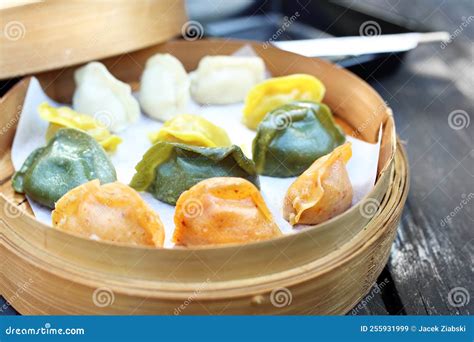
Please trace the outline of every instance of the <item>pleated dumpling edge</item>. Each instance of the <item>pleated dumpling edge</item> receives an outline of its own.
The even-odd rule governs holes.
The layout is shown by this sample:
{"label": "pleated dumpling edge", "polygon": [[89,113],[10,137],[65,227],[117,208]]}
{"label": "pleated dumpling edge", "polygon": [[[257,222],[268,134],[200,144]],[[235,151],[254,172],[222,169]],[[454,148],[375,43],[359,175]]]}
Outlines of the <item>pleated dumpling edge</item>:
{"label": "pleated dumpling edge", "polygon": [[307,224],[314,225],[325,221],[345,211],[351,206],[353,194],[353,190],[346,167],[346,165],[352,155],[351,143],[347,142],[337,148],[332,152],[316,160],[302,175],[298,177],[288,189],[284,201],[284,205],[283,209],[284,217],[291,225],[302,224]]}

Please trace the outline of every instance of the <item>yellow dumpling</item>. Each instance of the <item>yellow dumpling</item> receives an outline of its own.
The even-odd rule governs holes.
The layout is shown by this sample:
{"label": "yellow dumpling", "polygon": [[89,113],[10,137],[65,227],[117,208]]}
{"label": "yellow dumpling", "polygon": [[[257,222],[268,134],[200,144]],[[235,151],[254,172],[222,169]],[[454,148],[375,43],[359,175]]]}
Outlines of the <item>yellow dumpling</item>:
{"label": "yellow dumpling", "polygon": [[160,141],[174,142],[197,146],[210,147],[221,147],[230,146],[231,142],[225,130],[217,126],[200,116],[187,114],[181,114],[165,122],[162,128],[157,132],[149,135],[150,139],[153,143]]}
{"label": "yellow dumpling", "polygon": [[100,185],[99,180],[94,180],[77,187],[68,192],[55,204],[55,208],[52,214],[52,223],[54,228],[95,240],[102,240],[132,245],[138,245],[162,247],[164,240],[164,228],[159,216],[140,196],[135,190],[124,184],[117,182]]}
{"label": "yellow dumpling", "polygon": [[293,101],[300,101],[304,100],[308,101],[321,102],[325,93],[325,87],[320,80],[313,76],[305,74],[293,74],[293,75],[271,78],[260,83],[255,86],[249,91],[245,100],[243,123],[249,128],[255,130],[266,114],[271,111],[281,106],[289,103]]}
{"label": "yellow dumpling", "polygon": [[318,159],[301,175],[296,180],[289,188],[284,199],[284,217],[291,225],[302,224],[310,224],[314,225],[325,221],[343,212],[351,206],[353,194],[352,186],[346,168],[346,164],[352,155],[351,143],[346,143],[334,149],[333,152]]}
{"label": "yellow dumpling", "polygon": [[173,240],[177,245],[188,246],[197,246],[244,243],[264,240],[280,236],[281,232],[277,226],[258,189],[251,183],[243,178],[231,177],[216,177],[202,181],[183,193],[179,198],[176,207],[174,219],[176,228],[174,233]]}
{"label": "yellow dumpling", "polygon": [[122,141],[120,137],[111,134],[105,126],[91,116],[79,113],[68,107],[63,107],[55,108],[45,102],[39,105],[38,110],[41,118],[49,122],[50,122],[46,136],[47,140],[54,136],[57,130],[61,128],[73,128],[81,130],[89,134],[107,151],[113,152]]}

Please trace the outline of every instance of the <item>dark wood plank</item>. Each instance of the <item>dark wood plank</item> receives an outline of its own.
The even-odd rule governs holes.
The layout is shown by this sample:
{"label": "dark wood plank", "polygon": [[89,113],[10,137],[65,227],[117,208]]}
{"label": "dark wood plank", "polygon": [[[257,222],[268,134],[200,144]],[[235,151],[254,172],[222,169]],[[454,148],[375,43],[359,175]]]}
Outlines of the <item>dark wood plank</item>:
{"label": "dark wood plank", "polygon": [[458,250],[456,246],[452,244],[452,233],[446,230],[444,232],[434,229],[429,219],[424,216],[420,210],[417,214],[410,203],[405,211],[402,228],[395,244],[390,263],[390,269],[399,293],[401,294],[405,309],[408,314],[469,314],[473,312],[472,302],[467,302],[473,290],[472,285],[472,264],[469,259],[473,256],[472,243],[469,251]]}

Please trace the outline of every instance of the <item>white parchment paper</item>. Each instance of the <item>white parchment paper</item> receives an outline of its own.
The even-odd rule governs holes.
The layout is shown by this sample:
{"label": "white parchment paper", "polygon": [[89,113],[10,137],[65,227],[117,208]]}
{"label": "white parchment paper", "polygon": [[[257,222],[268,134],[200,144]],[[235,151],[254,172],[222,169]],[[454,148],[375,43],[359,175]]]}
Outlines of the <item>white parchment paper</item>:
{"label": "white parchment paper", "polygon": [[[37,80],[32,78],[27,93],[12,148],[12,158],[15,169],[18,170],[32,151],[46,144],[45,137],[48,123],[40,118],[37,109],[39,104],[45,101],[56,107],[61,105],[47,97]],[[124,132],[119,134],[123,141],[111,158],[116,170],[119,181],[128,184],[135,173],[134,168],[151,145],[147,133],[159,130],[161,123],[141,114],[140,119]],[[245,127],[241,122],[243,103],[221,106],[201,106],[195,103],[190,103],[187,113],[200,115],[226,130],[233,143],[240,146],[247,156],[251,158],[251,147],[255,132]],[[349,175],[354,191],[353,206],[373,188],[376,176],[380,144],[370,144],[351,137],[346,137],[352,144],[353,155],[347,166]],[[276,178],[260,176],[261,191],[269,208],[283,233],[288,234],[296,232],[283,218],[281,209],[284,196],[288,187],[297,178]],[[174,213],[174,207],[157,200],[147,193],[141,193],[142,196],[160,216],[165,228],[165,247],[173,247],[171,240],[174,229],[173,217]],[[30,204],[38,220],[51,226],[51,210],[40,205],[30,200]]]}

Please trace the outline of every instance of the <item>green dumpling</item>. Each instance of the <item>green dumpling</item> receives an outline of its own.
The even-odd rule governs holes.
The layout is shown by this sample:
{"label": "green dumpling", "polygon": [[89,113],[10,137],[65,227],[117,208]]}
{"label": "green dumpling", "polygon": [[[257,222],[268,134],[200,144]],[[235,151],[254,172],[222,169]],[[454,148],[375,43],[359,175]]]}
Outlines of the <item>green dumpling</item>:
{"label": "green dumpling", "polygon": [[137,172],[129,185],[139,191],[147,191],[161,201],[174,205],[181,194],[202,180],[214,177],[238,177],[246,179],[259,187],[259,181],[253,161],[247,158],[238,146],[208,148],[168,142],[158,142],[149,149],[135,168]]}
{"label": "green dumpling", "polygon": [[58,130],[45,147],[39,148],[32,152],[26,160],[21,168],[13,177],[13,188],[20,193],[24,193],[36,202],[54,209],[55,202],[70,190],[91,180],[99,179],[102,184],[116,181],[116,171],[104,150],[91,136],[84,132],[74,129],[66,128]]}
{"label": "green dumpling", "polygon": [[287,177],[298,176],[302,173],[317,159],[331,152],[338,146],[345,142],[345,137],[340,128],[335,124],[329,107],[321,103],[302,101],[297,101],[280,107],[266,114],[263,120],[257,128],[257,134],[253,141],[253,159],[259,174],[277,177]]}

